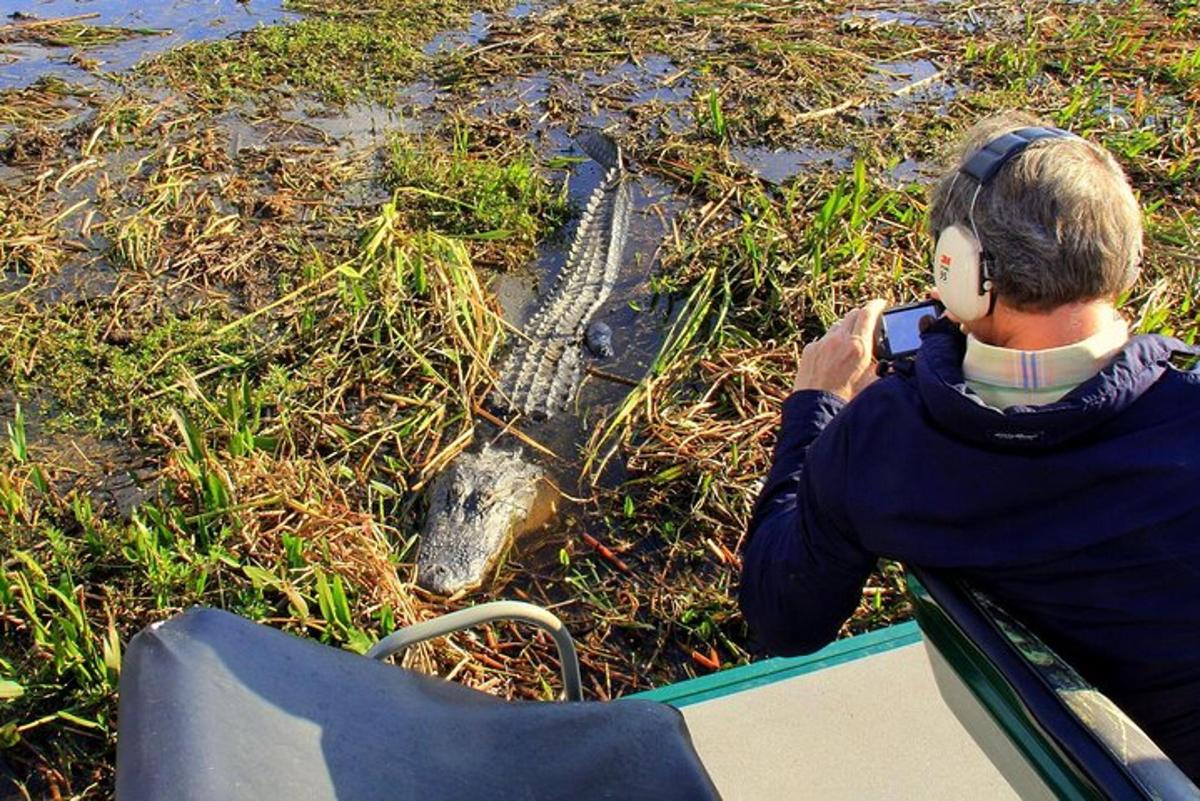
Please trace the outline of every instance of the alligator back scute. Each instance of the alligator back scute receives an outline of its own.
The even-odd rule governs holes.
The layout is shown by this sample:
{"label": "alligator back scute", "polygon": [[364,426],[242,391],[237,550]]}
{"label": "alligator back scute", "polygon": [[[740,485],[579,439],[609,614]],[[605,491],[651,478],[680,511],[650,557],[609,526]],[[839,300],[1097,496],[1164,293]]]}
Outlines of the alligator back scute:
{"label": "alligator back scute", "polygon": [[569,404],[580,383],[583,366],[582,343],[588,324],[610,295],[618,276],[632,208],[631,192],[618,150],[603,180],[589,198],[566,262],[553,288],[526,327],[524,339],[516,344],[501,367],[499,387],[492,402],[500,408],[537,419],[548,419]]}

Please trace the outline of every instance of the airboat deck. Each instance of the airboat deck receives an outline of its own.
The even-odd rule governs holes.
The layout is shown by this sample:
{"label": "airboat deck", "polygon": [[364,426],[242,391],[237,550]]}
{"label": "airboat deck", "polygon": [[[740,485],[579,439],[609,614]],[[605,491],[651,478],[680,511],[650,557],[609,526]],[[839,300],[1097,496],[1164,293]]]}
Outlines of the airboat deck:
{"label": "airboat deck", "polygon": [[812,656],[772,659],[650,691],[639,697],[671,704],[683,711],[694,745],[725,801],[809,798],[835,799],[973,799],[983,801],[1020,798],[942,700],[917,624],[907,623],[837,642]]}

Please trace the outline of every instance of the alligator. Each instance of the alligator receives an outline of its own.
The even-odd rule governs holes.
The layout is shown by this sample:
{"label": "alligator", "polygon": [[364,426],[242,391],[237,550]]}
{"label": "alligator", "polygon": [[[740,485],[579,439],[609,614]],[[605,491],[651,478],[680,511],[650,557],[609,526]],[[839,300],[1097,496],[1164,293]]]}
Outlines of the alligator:
{"label": "alligator", "polygon": [[[524,335],[504,360],[490,404],[500,412],[545,421],[570,405],[581,383],[585,345],[595,356],[611,356],[611,328],[591,320],[615,287],[627,236],[632,198],[622,153],[615,143],[600,134],[588,133],[575,139],[581,149],[606,169],[604,177],[588,199],[560,276],[525,328]],[[521,449],[486,444],[477,452],[464,452],[433,480],[428,492],[428,510],[417,558],[417,585],[440,595],[457,595],[479,587],[515,538],[550,521],[558,495],[544,468],[530,461]]]}
{"label": "alligator", "polygon": [[618,276],[632,203],[629,185],[620,149],[606,137],[593,134],[578,136],[577,144],[608,171],[592,194],[582,216],[565,265],[555,285],[526,328],[526,338],[512,350],[500,371],[500,386],[492,401],[497,408],[545,421],[568,405],[580,383],[583,364],[582,344],[592,317],[611,293]]}

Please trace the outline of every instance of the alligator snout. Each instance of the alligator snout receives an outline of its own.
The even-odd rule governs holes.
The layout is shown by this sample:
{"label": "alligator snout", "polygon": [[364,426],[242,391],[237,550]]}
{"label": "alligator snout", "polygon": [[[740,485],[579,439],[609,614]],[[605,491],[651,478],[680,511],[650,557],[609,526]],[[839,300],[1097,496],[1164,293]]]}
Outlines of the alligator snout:
{"label": "alligator snout", "polygon": [[417,583],[426,590],[440,595],[449,596],[463,590],[471,588],[473,576],[468,572],[456,572],[449,564],[439,563],[422,565],[418,567]]}
{"label": "alligator snout", "polygon": [[553,513],[554,495],[543,469],[526,461],[519,451],[486,446],[478,453],[462,454],[434,481],[429,490],[429,509],[417,557],[417,583],[427,590],[442,595],[451,595],[476,588],[484,582],[500,555],[510,547],[515,537],[545,523]]}

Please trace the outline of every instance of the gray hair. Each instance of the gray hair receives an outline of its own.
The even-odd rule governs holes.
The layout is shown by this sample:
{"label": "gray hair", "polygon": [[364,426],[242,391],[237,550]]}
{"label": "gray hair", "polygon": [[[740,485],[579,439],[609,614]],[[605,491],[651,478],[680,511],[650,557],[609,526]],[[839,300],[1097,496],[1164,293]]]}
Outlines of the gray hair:
{"label": "gray hair", "polygon": [[[1042,312],[1068,303],[1114,298],[1132,285],[1138,276],[1142,247],[1142,219],[1140,207],[1120,166],[1106,150],[1084,139],[1040,139],[1011,161],[979,193],[974,210],[974,223],[984,249],[992,258],[993,283],[997,296],[1016,309]],[[943,229],[955,224],[967,224],[976,182],[968,176],[955,177],[961,164],[993,138],[1020,128],[1044,124],[1028,113],[1012,112],[981,120],[967,134],[955,166],[933,188],[929,227],[935,239]]]}

